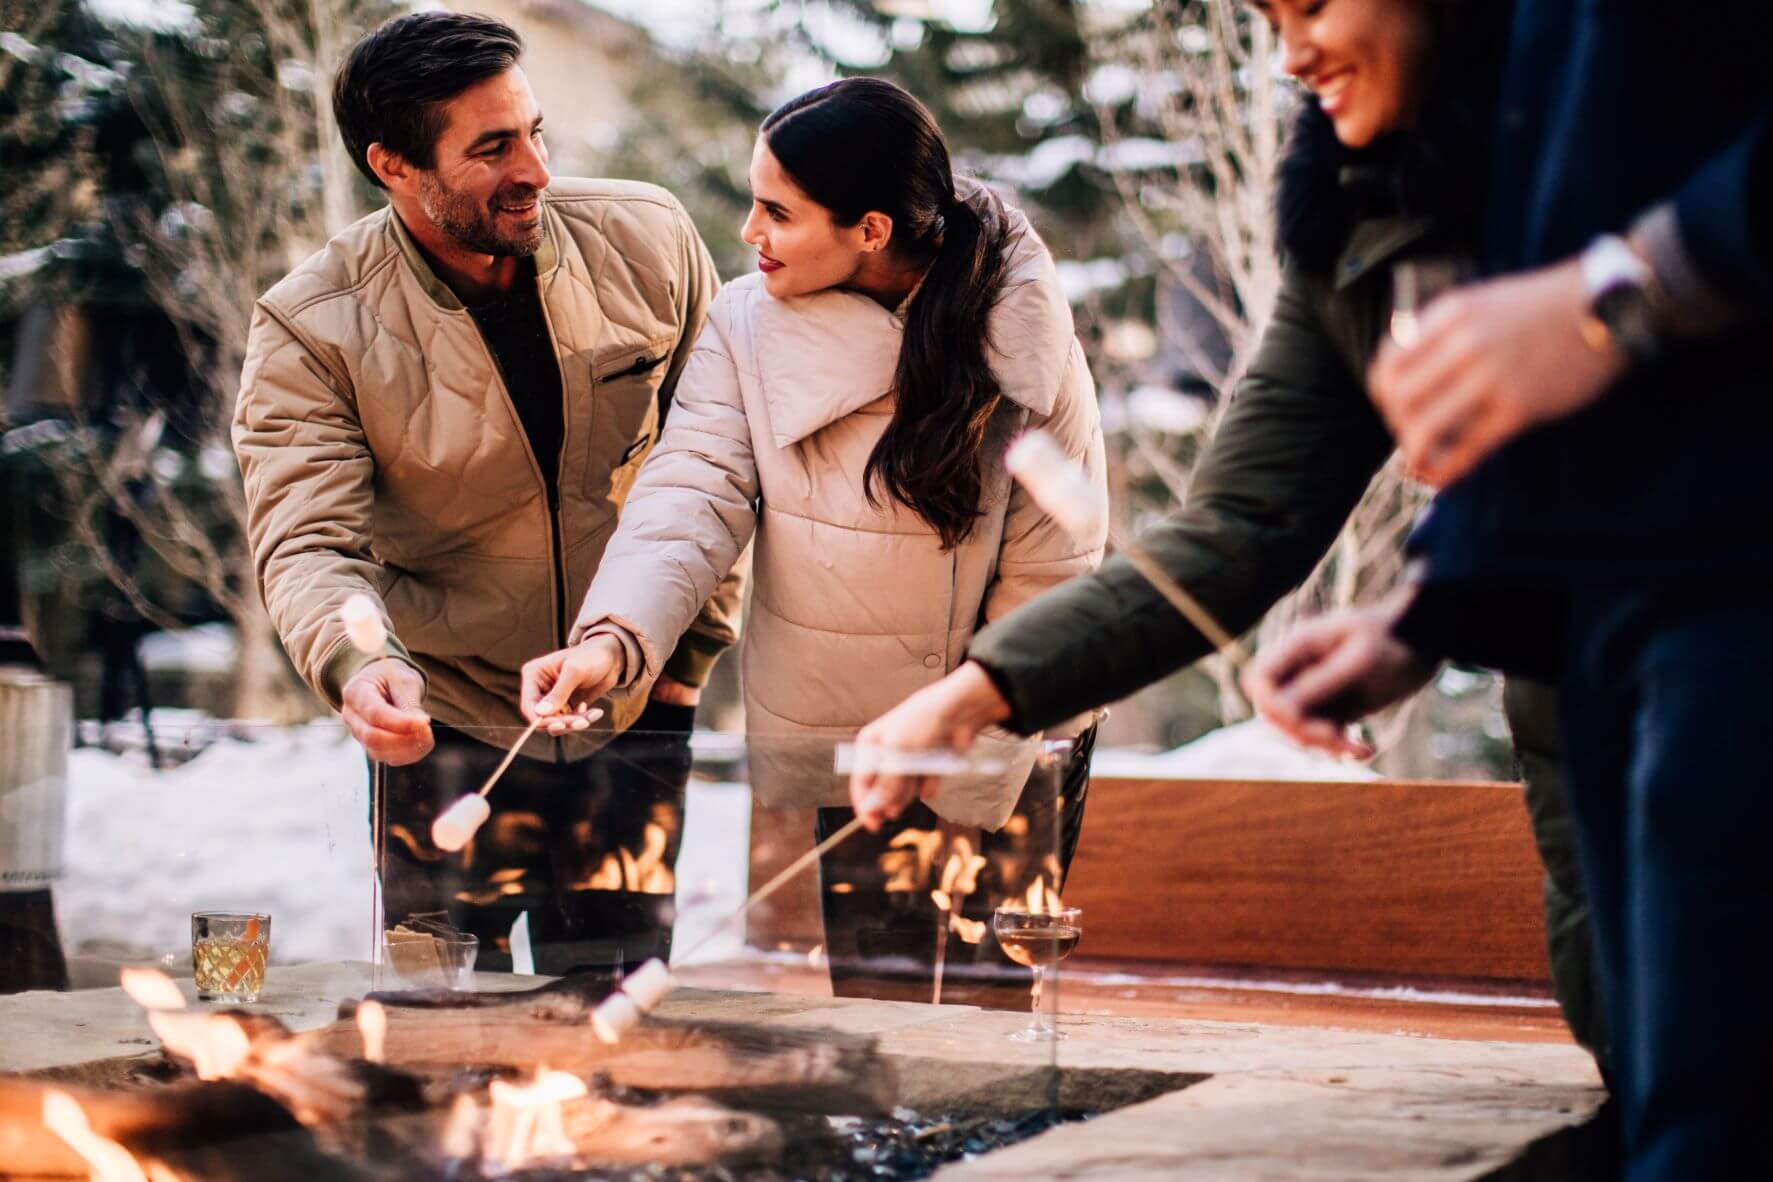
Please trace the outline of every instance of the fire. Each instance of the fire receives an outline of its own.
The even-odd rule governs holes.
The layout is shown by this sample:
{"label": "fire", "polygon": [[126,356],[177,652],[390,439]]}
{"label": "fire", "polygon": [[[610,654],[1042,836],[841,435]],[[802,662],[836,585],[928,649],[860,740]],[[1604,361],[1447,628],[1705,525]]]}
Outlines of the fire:
{"label": "fire", "polygon": [[624,847],[606,856],[597,869],[573,888],[583,890],[624,891],[647,894],[671,894],[675,892],[675,875],[664,861],[669,841],[669,829],[656,821],[647,823],[643,831],[643,844],[638,856]]}
{"label": "fire", "polygon": [[356,1023],[363,1039],[365,1060],[372,1063],[381,1063],[385,1056],[385,1042],[388,1022],[386,1010],[382,1004],[373,1000],[365,1000],[359,1004],[355,1017]]}
{"label": "fire", "polygon": [[91,1182],[179,1182],[178,1176],[162,1164],[152,1160],[140,1161],[122,1145],[92,1130],[87,1115],[73,1096],[62,1091],[49,1091],[44,1096],[42,1118],[44,1126],[63,1140],[90,1168]]}
{"label": "fire", "polygon": [[186,1007],[185,998],[176,983],[166,973],[150,968],[123,968],[120,975],[120,983],[126,994],[145,1010],[180,1010]]}
{"label": "fire", "polygon": [[1047,882],[1044,876],[1034,879],[1025,896],[1026,910],[1033,915],[1056,915],[1064,908],[1060,896]]}
{"label": "fire", "polygon": [[883,889],[888,892],[913,892],[923,890],[928,881],[944,837],[939,830],[906,829],[895,835],[889,842],[889,848],[879,859],[881,868],[888,876]]}
{"label": "fire", "polygon": [[954,840],[952,852],[943,869],[940,890],[945,893],[962,897],[972,894],[977,888],[977,875],[987,864],[986,858],[974,852],[971,840],[964,834]]}
{"label": "fire", "polygon": [[201,1080],[224,1080],[238,1077],[251,1052],[251,1042],[243,1027],[227,1015],[184,1011],[149,1011],[149,1024],[168,1050],[191,1061]]}
{"label": "fire", "polygon": [[950,916],[950,926],[952,931],[968,944],[979,944],[985,936],[987,927],[986,922],[970,919],[957,913]]}
{"label": "fire", "polygon": [[576,1158],[576,1148],[565,1127],[563,1105],[589,1095],[586,1083],[572,1074],[541,1068],[531,1080],[521,1084],[498,1080],[489,1087],[490,1108],[484,1110],[468,1096],[458,1097],[441,1139],[446,1153],[458,1160],[477,1157],[482,1171],[496,1176],[545,1163],[569,1164]]}

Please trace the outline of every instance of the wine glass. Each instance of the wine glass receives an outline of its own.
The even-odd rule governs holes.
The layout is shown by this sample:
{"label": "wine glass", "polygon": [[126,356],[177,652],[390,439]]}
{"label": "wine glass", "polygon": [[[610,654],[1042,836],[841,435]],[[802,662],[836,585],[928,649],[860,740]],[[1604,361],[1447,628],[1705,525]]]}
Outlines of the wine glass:
{"label": "wine glass", "polygon": [[1031,969],[1034,977],[1031,1026],[1009,1036],[1016,1041],[1055,1041],[1067,1037],[1056,1026],[1041,1003],[1050,990],[1054,967],[1074,950],[1081,937],[1082,910],[1075,907],[1063,907],[1047,911],[1032,911],[1022,904],[998,906],[993,915],[993,931],[1001,949],[1014,961]]}

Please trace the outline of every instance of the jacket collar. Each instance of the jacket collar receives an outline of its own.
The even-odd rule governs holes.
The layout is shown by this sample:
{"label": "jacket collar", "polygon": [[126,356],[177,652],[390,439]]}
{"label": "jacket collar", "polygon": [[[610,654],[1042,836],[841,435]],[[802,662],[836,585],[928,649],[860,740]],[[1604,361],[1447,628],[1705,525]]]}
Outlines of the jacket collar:
{"label": "jacket collar", "polygon": [[[775,445],[786,448],[888,396],[896,367],[907,301],[895,312],[858,293],[830,290],[782,300],[767,295],[756,278],[738,281],[756,286],[753,349]],[[1074,342],[1074,325],[1051,255],[1020,211],[1004,206],[1010,229],[1009,260],[1004,289],[990,317],[991,364],[1007,399],[1037,415],[1051,415]]]}
{"label": "jacket collar", "polygon": [[1439,227],[1439,219],[1431,217],[1405,218],[1390,217],[1365,219],[1355,223],[1346,244],[1336,259],[1333,280],[1338,291],[1349,287],[1377,268],[1387,264],[1434,232]]}
{"label": "jacket collar", "polygon": [[[405,263],[430,300],[445,311],[464,311],[464,305],[449,286],[436,275],[408,229],[390,204],[383,211],[389,230]],[[559,260],[558,244],[560,233],[555,224],[556,217],[543,194],[542,241],[535,256],[538,279],[544,279],[557,267]]]}

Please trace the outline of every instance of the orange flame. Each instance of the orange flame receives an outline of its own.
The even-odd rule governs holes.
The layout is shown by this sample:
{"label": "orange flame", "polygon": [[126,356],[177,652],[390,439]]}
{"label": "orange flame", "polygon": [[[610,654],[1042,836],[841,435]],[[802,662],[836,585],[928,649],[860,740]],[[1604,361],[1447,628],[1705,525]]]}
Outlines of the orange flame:
{"label": "orange flame", "polygon": [[606,856],[597,869],[573,888],[583,890],[624,891],[647,894],[671,894],[675,892],[675,877],[673,871],[664,861],[669,841],[669,832],[665,826],[656,822],[648,822],[643,831],[643,844],[638,856],[624,847]]}
{"label": "orange flame", "polygon": [[983,921],[973,920],[957,913],[950,916],[950,926],[952,931],[968,944],[979,944],[985,936],[987,925]]}
{"label": "orange flame", "polygon": [[576,1148],[565,1129],[562,1106],[589,1094],[585,1082],[572,1074],[540,1068],[530,1082],[519,1084],[495,1080],[489,1087],[490,1108],[484,1110],[467,1095],[457,1098],[441,1140],[445,1151],[452,1159],[478,1158],[482,1171],[497,1175],[545,1163],[570,1164],[576,1156]]}
{"label": "orange flame", "polygon": [[1054,915],[1064,909],[1059,894],[1050,887],[1044,876],[1034,880],[1025,896],[1025,902],[1028,913],[1035,915]]}
{"label": "orange flame", "polygon": [[73,1095],[54,1090],[44,1093],[42,1120],[45,1127],[62,1139],[90,1168],[91,1182],[179,1182],[178,1175],[161,1163],[152,1160],[140,1161],[120,1144],[92,1130],[87,1115]]}
{"label": "orange flame", "polygon": [[912,892],[924,890],[930,877],[937,853],[942,844],[943,836],[939,830],[926,830],[906,829],[895,835],[889,842],[889,849],[880,856],[879,863],[883,872],[888,876],[883,889],[888,892]]}

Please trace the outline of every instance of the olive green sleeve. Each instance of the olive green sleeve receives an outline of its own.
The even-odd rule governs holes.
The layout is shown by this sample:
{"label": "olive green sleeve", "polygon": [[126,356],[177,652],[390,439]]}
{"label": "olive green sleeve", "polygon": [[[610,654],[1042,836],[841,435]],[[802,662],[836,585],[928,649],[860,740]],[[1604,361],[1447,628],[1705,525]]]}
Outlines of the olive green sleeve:
{"label": "olive green sleeve", "polygon": [[[1247,629],[1315,568],[1393,447],[1389,435],[1318,315],[1306,278],[1289,271],[1255,358],[1196,469],[1184,505],[1141,538],[1143,548],[1233,634]],[[1121,556],[1113,556],[1095,573],[1066,582],[979,632],[968,656],[987,668],[1012,705],[1011,728],[1027,734],[1121,698],[1192,663],[1212,648]]]}

